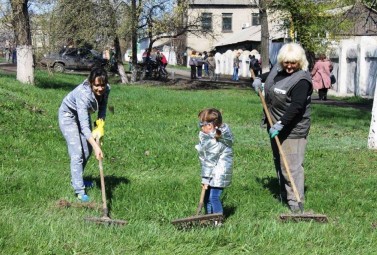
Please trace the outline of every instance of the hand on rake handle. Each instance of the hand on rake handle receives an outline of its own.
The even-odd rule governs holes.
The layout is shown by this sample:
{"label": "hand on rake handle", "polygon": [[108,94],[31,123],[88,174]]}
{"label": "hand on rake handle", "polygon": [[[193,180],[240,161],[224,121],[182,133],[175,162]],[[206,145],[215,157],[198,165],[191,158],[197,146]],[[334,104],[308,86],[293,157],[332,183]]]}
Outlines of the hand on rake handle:
{"label": "hand on rake handle", "polygon": [[264,87],[264,83],[263,85],[261,78],[260,77],[256,77],[252,84],[252,86],[257,94],[259,94],[259,91],[263,91]]}
{"label": "hand on rake handle", "polygon": [[89,142],[92,146],[95,156],[97,160],[102,160],[104,156],[102,150],[100,146],[100,141],[99,139],[95,139],[92,137],[90,137]]}
{"label": "hand on rake handle", "polygon": [[281,124],[281,121],[279,121],[275,123],[269,130],[269,134],[271,138],[273,138],[278,135],[281,130],[283,129],[284,125]]}
{"label": "hand on rake handle", "polygon": [[202,182],[202,188],[206,190],[208,189],[209,185],[210,184],[203,184]]}

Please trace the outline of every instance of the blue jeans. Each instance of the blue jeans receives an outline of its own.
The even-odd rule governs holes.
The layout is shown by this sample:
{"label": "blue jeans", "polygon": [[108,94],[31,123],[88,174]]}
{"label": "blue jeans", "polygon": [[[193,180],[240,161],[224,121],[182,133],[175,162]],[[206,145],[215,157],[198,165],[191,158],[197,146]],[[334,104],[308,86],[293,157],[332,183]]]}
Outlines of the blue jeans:
{"label": "blue jeans", "polygon": [[210,76],[209,72],[209,68],[208,63],[205,63],[204,66],[205,74],[209,77]]}
{"label": "blue jeans", "polygon": [[232,80],[238,81],[239,79],[238,74],[238,70],[239,68],[238,67],[234,67],[233,72]]}
{"label": "blue jeans", "polygon": [[208,188],[205,195],[204,202],[206,209],[206,213],[208,214],[219,213],[223,213],[223,209],[220,197],[223,191],[223,188],[219,188],[213,187],[208,186]]}

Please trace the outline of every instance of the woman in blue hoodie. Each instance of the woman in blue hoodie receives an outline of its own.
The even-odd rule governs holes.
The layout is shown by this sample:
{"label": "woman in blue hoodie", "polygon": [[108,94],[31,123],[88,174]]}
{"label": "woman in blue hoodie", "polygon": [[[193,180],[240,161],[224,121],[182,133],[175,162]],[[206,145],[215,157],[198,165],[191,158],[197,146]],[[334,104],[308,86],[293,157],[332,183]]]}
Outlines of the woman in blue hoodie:
{"label": "woman in blue hoodie", "polygon": [[[85,191],[85,187],[83,179],[83,171],[93,149],[97,160],[103,158],[103,153],[100,147],[97,143],[95,139],[100,139],[104,134],[104,122],[106,115],[106,111],[110,87],[108,83],[108,77],[106,71],[101,68],[94,68],[90,73],[88,78],[83,83],[79,85],[64,98],[59,109],[59,126],[64,137],[67,143],[68,151],[70,158],[71,182],[78,199],[83,202],[87,202],[90,200]],[[96,122],[97,126],[92,133],[91,118],[91,114],[98,111],[98,116]]]}

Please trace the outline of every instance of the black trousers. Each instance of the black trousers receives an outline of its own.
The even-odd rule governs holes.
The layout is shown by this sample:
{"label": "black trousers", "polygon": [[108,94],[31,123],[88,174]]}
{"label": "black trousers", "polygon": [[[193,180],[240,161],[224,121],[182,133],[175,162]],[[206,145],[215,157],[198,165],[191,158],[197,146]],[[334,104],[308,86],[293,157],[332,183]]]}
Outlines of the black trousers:
{"label": "black trousers", "polygon": [[196,66],[194,65],[189,66],[191,67],[191,79],[196,79]]}
{"label": "black trousers", "polygon": [[323,88],[318,90],[319,98],[321,100],[327,100],[327,94],[328,90],[327,88]]}

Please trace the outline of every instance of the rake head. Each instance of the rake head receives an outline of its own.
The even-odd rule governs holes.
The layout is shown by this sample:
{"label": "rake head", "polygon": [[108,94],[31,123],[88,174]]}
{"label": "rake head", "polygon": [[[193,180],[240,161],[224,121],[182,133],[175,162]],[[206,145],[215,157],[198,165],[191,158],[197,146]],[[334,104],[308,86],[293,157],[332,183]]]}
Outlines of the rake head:
{"label": "rake head", "polygon": [[223,214],[219,213],[216,214],[213,214],[199,215],[173,220],[171,223],[177,227],[179,229],[187,229],[195,227],[203,227],[214,226],[216,221],[221,222],[224,220]]}
{"label": "rake head", "polygon": [[293,222],[310,221],[314,221],[322,223],[327,223],[328,221],[328,217],[325,215],[320,214],[304,213],[298,214],[283,214],[279,216],[280,220],[284,222]]}
{"label": "rake head", "polygon": [[76,208],[82,208],[89,209],[100,210],[101,208],[101,206],[99,204],[92,202],[85,203],[81,202],[68,202],[70,201],[63,199],[61,199],[56,202],[56,206],[59,208],[71,208],[69,207]]}
{"label": "rake head", "polygon": [[127,224],[129,222],[122,220],[114,220],[106,216],[104,216],[99,218],[97,217],[88,217],[84,219],[84,220],[92,222],[99,224],[108,225],[120,225],[122,226]]}

